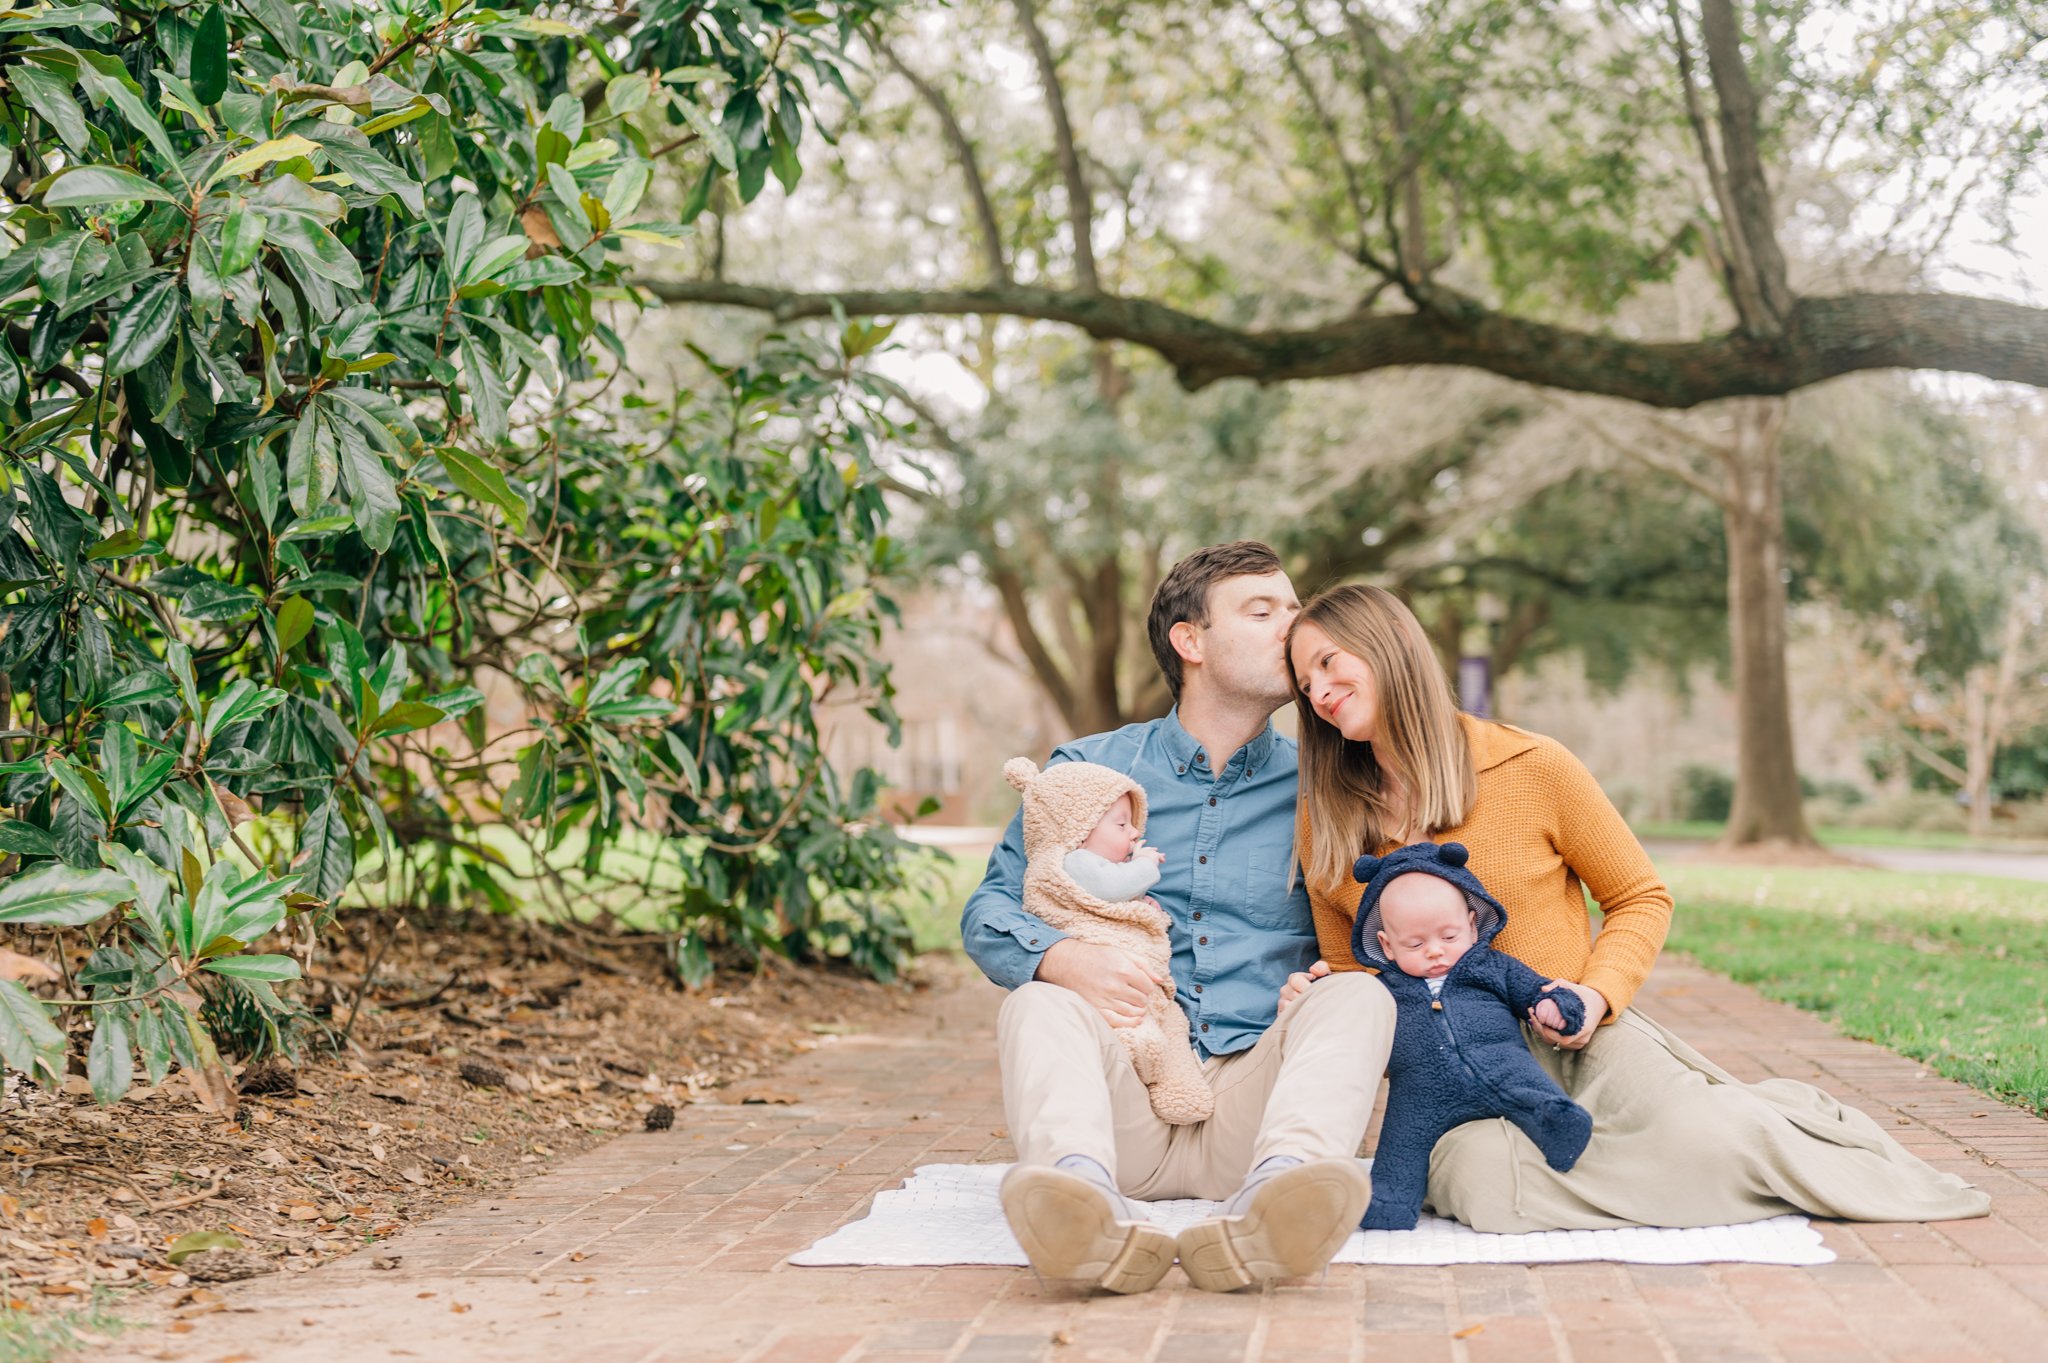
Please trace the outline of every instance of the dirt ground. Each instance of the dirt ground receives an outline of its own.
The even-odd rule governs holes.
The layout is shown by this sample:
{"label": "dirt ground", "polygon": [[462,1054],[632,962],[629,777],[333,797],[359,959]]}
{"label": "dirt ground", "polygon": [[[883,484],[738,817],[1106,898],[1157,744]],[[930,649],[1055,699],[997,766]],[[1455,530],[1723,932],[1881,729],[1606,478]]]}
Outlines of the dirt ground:
{"label": "dirt ground", "polygon": [[662,975],[657,958],[610,954],[501,919],[479,918],[460,925],[415,926],[384,945],[342,938],[309,978],[304,997],[327,1029],[327,1045],[308,1045],[297,1064],[261,1061],[236,1067],[240,1107],[233,1122],[207,1112],[181,1074],[102,1110],[78,1074],[52,1094],[10,1077],[0,1104],[0,1309],[39,1313],[102,1300],[124,1315],[138,1308],[204,1310],[214,1299],[208,1285],[266,1273],[304,1271],[323,1261],[366,1249],[451,1203],[485,1195],[614,1135],[669,1120],[687,1131],[692,1104],[791,1102],[761,1078],[774,1064],[913,1006],[921,982],[887,987],[842,971],[786,965],[722,971],[707,989],[687,994]]}

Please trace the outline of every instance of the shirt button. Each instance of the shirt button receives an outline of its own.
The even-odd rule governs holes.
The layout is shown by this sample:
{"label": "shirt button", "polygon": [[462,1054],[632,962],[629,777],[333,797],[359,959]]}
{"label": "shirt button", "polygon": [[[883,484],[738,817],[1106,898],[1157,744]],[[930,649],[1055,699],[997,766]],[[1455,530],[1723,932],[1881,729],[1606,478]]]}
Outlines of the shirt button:
{"label": "shirt button", "polygon": [[1176,770],[1178,774],[1185,774],[1187,769],[1185,765],[1177,766]]}
{"label": "shirt button", "polygon": [[1034,938],[1029,940],[1029,945],[1034,946],[1038,944],[1039,939]]}
{"label": "shirt button", "polygon": [[1203,855],[1198,858],[1200,864],[1206,864],[1208,860],[1207,855]]}
{"label": "shirt button", "polygon": [[1208,944],[1209,939],[1205,936],[1198,937],[1198,945],[1204,945]]}
{"label": "shirt button", "polygon": [[1198,995],[1203,993],[1204,986],[1198,983],[1193,986],[1193,992]]}
{"label": "shirt button", "polygon": [[1217,803],[1217,799],[1211,795],[1207,800],[1208,805],[1214,807]]}
{"label": "shirt button", "polygon": [[1201,1024],[1201,1030],[1205,1033],[1210,1030],[1210,1024],[1206,1023]]}
{"label": "shirt button", "polygon": [[1198,921],[1203,918],[1203,913],[1200,911],[1195,911],[1192,915],[1193,919]]}

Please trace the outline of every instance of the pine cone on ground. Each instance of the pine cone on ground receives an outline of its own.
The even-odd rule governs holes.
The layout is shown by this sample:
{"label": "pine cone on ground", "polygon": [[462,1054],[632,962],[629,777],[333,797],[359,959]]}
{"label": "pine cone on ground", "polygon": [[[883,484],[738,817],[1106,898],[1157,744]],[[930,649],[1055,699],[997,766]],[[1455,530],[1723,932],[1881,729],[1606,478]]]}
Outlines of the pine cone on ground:
{"label": "pine cone on ground", "polygon": [[244,1071],[239,1084],[240,1093],[251,1095],[291,1096],[297,1093],[296,1079],[291,1069],[275,1060],[264,1060],[252,1064]]}
{"label": "pine cone on ground", "polygon": [[234,1282],[279,1271],[279,1264],[267,1256],[254,1251],[220,1248],[197,1253],[184,1261],[179,1267],[193,1282]]}
{"label": "pine cone on ground", "polygon": [[468,1084],[478,1087],[502,1088],[507,1086],[510,1076],[506,1070],[486,1060],[471,1058],[463,1061],[459,1067],[460,1077]]}
{"label": "pine cone on ground", "polygon": [[673,1126],[675,1115],[673,1107],[663,1103],[658,1103],[651,1108],[645,1117],[645,1129],[650,1132],[670,1130]]}

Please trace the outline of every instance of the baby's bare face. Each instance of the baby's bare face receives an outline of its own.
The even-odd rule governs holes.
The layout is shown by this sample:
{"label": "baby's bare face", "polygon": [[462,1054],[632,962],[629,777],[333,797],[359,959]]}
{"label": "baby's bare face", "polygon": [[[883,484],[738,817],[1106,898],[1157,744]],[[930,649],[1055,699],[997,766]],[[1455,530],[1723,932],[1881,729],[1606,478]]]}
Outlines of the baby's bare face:
{"label": "baby's bare face", "polygon": [[1415,872],[1399,876],[1383,890],[1380,900],[1381,926],[1378,936],[1382,951],[1407,975],[1425,978],[1444,975],[1477,941],[1476,923],[1463,892],[1447,881],[1428,873]]}
{"label": "baby's bare face", "polygon": [[1130,861],[1133,852],[1142,841],[1142,832],[1134,825],[1134,806],[1129,794],[1121,795],[1082,844],[1082,848],[1113,862]]}

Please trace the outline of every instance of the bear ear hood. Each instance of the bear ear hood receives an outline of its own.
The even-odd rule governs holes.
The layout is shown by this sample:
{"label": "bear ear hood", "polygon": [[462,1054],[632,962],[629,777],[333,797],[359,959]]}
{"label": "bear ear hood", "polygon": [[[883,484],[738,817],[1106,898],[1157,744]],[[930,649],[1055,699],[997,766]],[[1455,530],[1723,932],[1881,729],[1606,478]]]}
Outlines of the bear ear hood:
{"label": "bear ear hood", "polygon": [[1419,842],[1402,847],[1383,857],[1365,855],[1358,858],[1353,867],[1354,878],[1365,884],[1352,933],[1353,956],[1363,965],[1383,970],[1394,968],[1377,941],[1381,923],[1379,898],[1388,884],[1402,875],[1416,872],[1434,875],[1460,888],[1475,914],[1479,946],[1486,947],[1506,924],[1507,912],[1468,868],[1469,850],[1460,843]]}
{"label": "bear ear hood", "polygon": [[1142,833],[1148,808],[1144,791],[1133,778],[1110,767],[1083,761],[1055,762],[1042,769],[1026,757],[1015,757],[1004,763],[1004,778],[1022,793],[1025,850],[1028,861],[1049,852],[1058,859],[1080,847],[1118,798],[1127,795],[1132,799],[1133,823]]}

